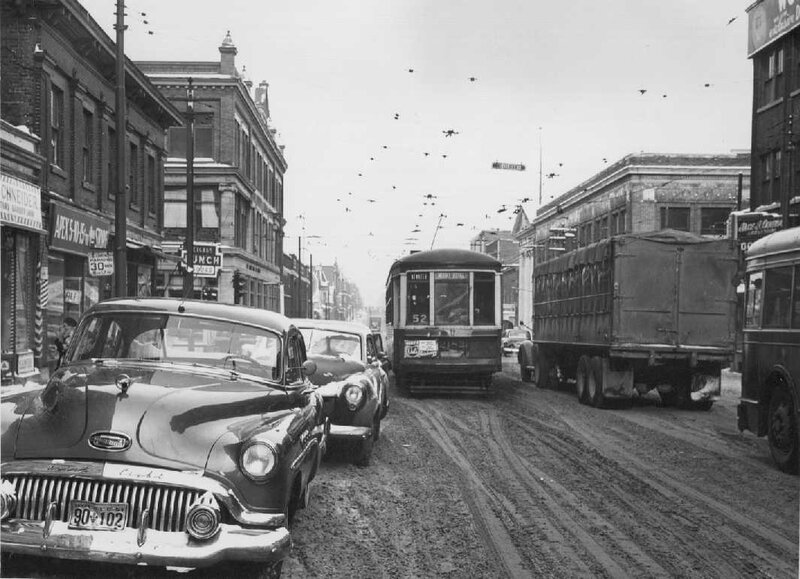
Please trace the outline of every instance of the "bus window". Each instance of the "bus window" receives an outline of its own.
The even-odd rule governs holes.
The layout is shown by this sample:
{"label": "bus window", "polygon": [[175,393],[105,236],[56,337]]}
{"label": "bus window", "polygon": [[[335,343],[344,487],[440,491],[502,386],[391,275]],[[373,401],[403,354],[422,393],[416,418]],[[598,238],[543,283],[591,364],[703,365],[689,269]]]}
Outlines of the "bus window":
{"label": "bus window", "polygon": [[434,283],[434,291],[435,325],[469,325],[469,272],[436,272]]}
{"label": "bus window", "polygon": [[488,272],[476,272],[474,275],[474,325],[495,325],[495,277],[494,273]]}
{"label": "bus window", "polygon": [[795,279],[793,299],[794,301],[792,311],[792,328],[796,329],[800,329],[800,265],[795,266],[794,281]]}
{"label": "bus window", "polygon": [[408,274],[407,289],[407,316],[406,325],[429,325],[430,305],[430,296],[429,273],[425,272],[414,272]]}
{"label": "bus window", "polygon": [[790,319],[789,312],[792,276],[792,267],[782,267],[781,268],[769,269],[766,272],[764,295],[764,316],[763,327],[776,328],[788,328]]}
{"label": "bus window", "polygon": [[748,276],[746,300],[745,319],[745,327],[758,327],[760,322],[761,302],[761,294],[763,278],[763,272],[755,272]]}

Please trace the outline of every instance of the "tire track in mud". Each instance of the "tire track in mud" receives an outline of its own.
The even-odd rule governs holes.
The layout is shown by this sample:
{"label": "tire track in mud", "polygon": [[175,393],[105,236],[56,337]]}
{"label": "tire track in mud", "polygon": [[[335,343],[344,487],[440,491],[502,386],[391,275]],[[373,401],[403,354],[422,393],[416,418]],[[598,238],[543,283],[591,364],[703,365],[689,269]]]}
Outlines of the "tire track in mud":
{"label": "tire track in mud", "polygon": [[401,398],[400,403],[406,404],[416,411],[415,416],[427,434],[445,453],[456,465],[466,478],[459,481],[464,490],[464,497],[474,514],[487,546],[495,553],[497,561],[503,568],[507,577],[523,579],[531,576],[531,571],[526,567],[523,557],[516,548],[513,540],[505,525],[495,513],[489,502],[499,501],[494,493],[485,485],[477,471],[451,438],[442,422],[420,404]]}
{"label": "tire track in mud", "polygon": [[[504,462],[508,469],[516,473],[518,479],[524,481],[542,481],[542,486],[527,482],[527,488],[543,497],[547,506],[552,514],[596,561],[613,577],[631,576],[629,571],[623,569],[611,554],[621,550],[628,560],[640,568],[633,576],[662,577],[671,577],[672,575],[638,546],[633,540],[619,531],[613,523],[589,507],[578,497],[522,456],[515,453],[496,412],[484,417],[484,429],[490,449],[495,457]],[[590,528],[603,529],[603,538],[614,546],[610,549],[605,548],[570,513],[577,513],[586,520]],[[557,499],[547,492],[546,487],[549,487]]]}
{"label": "tire track in mud", "polygon": [[[659,468],[646,463],[633,455],[618,449],[616,440],[595,429],[591,431],[576,420],[562,416],[561,419],[577,434],[596,445],[599,453],[619,464],[619,468],[649,485],[675,504],[685,504],[690,500],[698,505],[702,505],[702,509],[692,508],[691,512],[704,518],[706,511],[713,510],[723,518],[708,522],[717,536],[724,535],[729,541],[738,545],[747,553],[760,559],[774,569],[791,576],[797,572],[797,567],[789,561],[797,550],[797,544],[774,530],[740,513],[708,494],[692,488],[682,481],[676,479]],[[631,466],[646,475],[641,477],[637,472],[632,472]],[[739,529],[745,529],[752,539],[742,533]],[[705,522],[694,522],[699,527]]]}
{"label": "tire track in mud", "polygon": [[[574,484],[583,491],[591,490],[585,493],[585,501],[593,500],[600,511],[608,511],[606,516],[618,526],[631,527],[630,534],[635,535],[655,552],[652,556],[647,555],[652,561],[656,555],[669,561],[667,576],[688,576],[697,575],[697,568],[684,558],[673,556],[678,546],[683,551],[691,551],[695,544],[686,533],[687,520],[675,512],[673,501],[665,499],[657,490],[650,488],[646,480],[624,471],[619,464],[606,458],[589,446],[546,424],[538,423],[534,428],[525,421],[529,418],[516,414],[508,414],[505,419],[530,436],[539,440],[553,451],[554,457],[546,460],[561,462],[556,469],[562,476],[565,470],[571,474],[574,480],[567,484]],[[714,569],[717,575],[725,577],[746,576],[723,556],[711,552],[710,557],[701,556],[707,569]],[[542,477],[553,484],[558,474]],[[620,487],[622,481],[628,485],[628,489]],[[666,564],[656,563],[663,569]],[[520,458],[530,465],[530,460]]]}

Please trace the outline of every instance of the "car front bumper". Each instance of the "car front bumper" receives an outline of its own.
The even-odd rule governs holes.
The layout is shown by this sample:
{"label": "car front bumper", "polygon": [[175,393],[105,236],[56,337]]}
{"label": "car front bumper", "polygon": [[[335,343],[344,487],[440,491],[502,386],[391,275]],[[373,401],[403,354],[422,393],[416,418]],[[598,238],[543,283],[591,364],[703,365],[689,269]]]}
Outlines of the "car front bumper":
{"label": "car front bumper", "polygon": [[3,552],[57,558],[128,564],[144,564],[156,566],[204,567],[228,560],[260,562],[279,561],[288,556],[292,545],[289,531],[284,527],[265,529],[244,528],[236,525],[222,524],[218,533],[210,539],[203,541],[193,539],[186,532],[172,532],[126,528],[120,531],[88,531],[69,529],[66,522],[54,521],[50,523],[11,519],[0,523],[0,540]]}
{"label": "car front bumper", "polygon": [[372,429],[371,427],[359,426],[350,426],[331,424],[330,427],[329,438],[333,440],[365,440],[373,436]]}

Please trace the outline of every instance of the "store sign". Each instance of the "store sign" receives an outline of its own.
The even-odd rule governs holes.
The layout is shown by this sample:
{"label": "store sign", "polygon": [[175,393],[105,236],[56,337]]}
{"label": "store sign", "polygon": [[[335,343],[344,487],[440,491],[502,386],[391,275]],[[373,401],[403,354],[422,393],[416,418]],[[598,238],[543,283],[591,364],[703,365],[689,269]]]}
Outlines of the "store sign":
{"label": "store sign", "polygon": [[800,0],[764,0],[754,5],[748,10],[748,58],[766,45],[781,37],[800,24]]}
{"label": "store sign", "polygon": [[4,224],[42,231],[43,227],[41,215],[41,189],[35,185],[4,174],[0,174],[0,219]]}
{"label": "store sign", "polygon": [[777,214],[761,212],[755,212],[753,213],[733,213],[731,216],[732,235],[738,242],[741,249],[745,251],[757,240],[782,228],[783,222],[782,217]]}
{"label": "store sign", "polygon": [[65,250],[86,255],[91,250],[107,249],[111,232],[111,223],[90,213],[59,204],[54,202],[52,206],[51,249]]}
{"label": "store sign", "polygon": [[93,251],[88,254],[89,275],[96,277],[109,276],[114,274],[114,265],[113,252],[95,252]]}
{"label": "store sign", "polygon": [[[222,266],[222,253],[220,243],[195,242],[193,246],[193,254],[194,276],[199,277],[216,278]],[[185,249],[181,248],[181,259],[185,265],[187,257]]]}

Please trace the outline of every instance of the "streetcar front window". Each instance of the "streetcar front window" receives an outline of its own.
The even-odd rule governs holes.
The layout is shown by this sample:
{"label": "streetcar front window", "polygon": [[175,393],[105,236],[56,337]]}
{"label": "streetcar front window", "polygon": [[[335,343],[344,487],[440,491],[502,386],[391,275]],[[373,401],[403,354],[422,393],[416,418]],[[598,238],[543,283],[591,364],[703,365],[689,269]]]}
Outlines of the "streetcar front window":
{"label": "streetcar front window", "polygon": [[406,325],[419,325],[424,326],[429,325],[430,307],[430,294],[429,273],[425,272],[417,272],[408,274],[407,291],[407,314]]}
{"label": "streetcar front window", "polygon": [[469,306],[469,273],[463,272],[436,272],[434,282],[434,288],[435,298],[434,305],[436,325],[470,325]]}
{"label": "streetcar front window", "polygon": [[758,327],[760,322],[763,276],[763,272],[754,272],[748,276],[746,297],[745,320],[745,326],[751,328]]}
{"label": "streetcar front window", "polygon": [[789,328],[790,314],[790,302],[792,275],[792,267],[782,267],[766,270],[764,301],[764,319],[763,326],[773,328]]}

